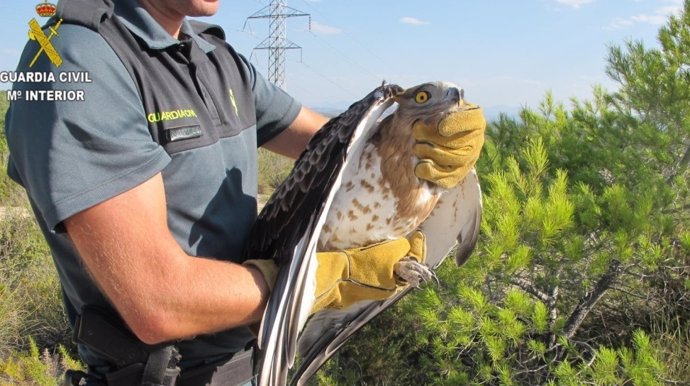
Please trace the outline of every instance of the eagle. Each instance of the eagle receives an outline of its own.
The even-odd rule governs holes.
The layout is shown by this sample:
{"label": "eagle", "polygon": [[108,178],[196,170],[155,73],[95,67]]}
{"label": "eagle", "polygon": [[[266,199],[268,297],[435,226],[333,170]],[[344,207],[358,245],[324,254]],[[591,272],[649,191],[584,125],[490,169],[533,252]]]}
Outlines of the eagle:
{"label": "eagle", "polygon": [[[315,135],[297,161],[287,179],[278,187],[260,213],[251,231],[244,251],[246,256],[274,259],[280,270],[264,314],[258,337],[259,353],[258,384],[263,386],[302,385],[359,329],[422,282],[436,276],[433,272],[453,249],[457,265],[463,264],[470,255],[477,241],[481,217],[481,191],[474,168],[459,184],[447,189],[416,177],[413,169],[419,160],[413,153],[416,140],[412,131],[416,121],[435,126],[451,113],[467,108],[461,87],[445,82],[430,82],[406,89],[394,84],[382,84],[343,113],[327,122]],[[411,284],[388,299],[379,301],[362,301],[344,309],[324,309],[310,316],[315,297],[316,252],[342,250],[407,236],[419,229],[426,235],[426,260],[422,264],[412,259],[402,259],[395,267],[395,274]],[[288,370],[298,364],[288,382]]]}

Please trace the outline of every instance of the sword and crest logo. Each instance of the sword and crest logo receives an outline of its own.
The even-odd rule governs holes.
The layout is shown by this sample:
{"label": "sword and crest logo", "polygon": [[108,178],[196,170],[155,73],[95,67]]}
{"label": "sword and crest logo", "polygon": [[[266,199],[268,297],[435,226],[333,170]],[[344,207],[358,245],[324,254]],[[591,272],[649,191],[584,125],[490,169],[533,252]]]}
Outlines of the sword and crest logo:
{"label": "sword and crest logo", "polygon": [[[58,20],[56,24],[48,27],[50,33],[46,35],[38,22],[34,17],[29,22],[29,38],[36,41],[40,46],[39,50],[30,63],[28,67],[32,67],[41,54],[45,53],[49,59],[57,68],[62,64],[62,59],[51,43],[51,39],[58,35],[58,29],[63,19]],[[36,12],[41,17],[51,17],[55,15],[57,8],[55,5],[46,1],[35,6]]]}

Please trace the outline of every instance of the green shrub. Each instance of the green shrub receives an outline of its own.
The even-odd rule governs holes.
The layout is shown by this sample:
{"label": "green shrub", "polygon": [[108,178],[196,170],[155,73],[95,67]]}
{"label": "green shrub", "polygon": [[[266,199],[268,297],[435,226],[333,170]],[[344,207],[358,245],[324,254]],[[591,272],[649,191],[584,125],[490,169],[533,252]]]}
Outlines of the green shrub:
{"label": "green shrub", "polygon": [[0,92],[0,208],[7,206],[19,206],[26,205],[26,199],[23,189],[17,184],[10,179],[6,172],[6,166],[9,158],[9,154],[4,128],[5,116],[8,105],[5,93]]}
{"label": "green shrub", "polygon": [[14,353],[5,359],[0,358],[0,386],[21,385],[54,386],[60,383],[65,370],[70,369],[82,369],[83,366],[71,356],[63,346],[59,345],[54,353],[46,349],[39,353],[38,345],[30,338],[29,343],[28,351],[22,352]]}
{"label": "green shrub", "polygon": [[26,209],[19,208],[0,216],[0,296],[0,323],[3,327],[0,331],[0,358],[17,349],[26,349],[28,342],[26,337],[32,336],[40,347],[55,347],[59,344],[71,345],[69,329],[63,309],[60,286],[48,247],[33,219]]}

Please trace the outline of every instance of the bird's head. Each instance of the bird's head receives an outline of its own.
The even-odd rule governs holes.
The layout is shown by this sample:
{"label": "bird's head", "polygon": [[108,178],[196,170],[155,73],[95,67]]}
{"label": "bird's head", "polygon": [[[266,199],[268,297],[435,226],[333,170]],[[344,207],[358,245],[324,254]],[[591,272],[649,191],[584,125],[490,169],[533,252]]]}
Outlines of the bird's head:
{"label": "bird's head", "polygon": [[452,112],[463,108],[464,102],[464,93],[463,89],[449,82],[429,82],[413,87],[407,89],[395,97],[398,107],[396,114],[398,118],[408,122],[413,122],[421,121],[429,125],[437,123]]}

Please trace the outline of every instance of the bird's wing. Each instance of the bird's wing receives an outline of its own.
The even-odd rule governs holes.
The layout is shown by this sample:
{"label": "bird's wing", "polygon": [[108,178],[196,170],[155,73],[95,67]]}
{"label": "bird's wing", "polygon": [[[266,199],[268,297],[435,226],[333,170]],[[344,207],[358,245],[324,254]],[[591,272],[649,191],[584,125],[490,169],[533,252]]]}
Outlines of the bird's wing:
{"label": "bird's wing", "polygon": [[[463,264],[473,251],[479,233],[482,206],[481,191],[476,171],[473,169],[463,182],[444,194],[430,215],[419,228],[425,233],[427,240],[427,257],[425,263],[433,269],[437,268],[456,245],[455,259],[458,265]],[[409,287],[386,300],[360,302],[345,310],[324,310],[319,312],[308,321],[299,340],[299,350],[301,361],[291,381],[290,385],[303,385],[348,339],[373,318],[391,306],[411,290]]]}
{"label": "bird's wing", "polygon": [[244,253],[245,258],[274,258],[280,266],[278,277],[263,317],[259,339],[260,354],[259,385],[281,386],[286,384],[288,370],[294,362],[298,336],[308,317],[314,301],[316,260],[316,245],[334,196],[340,186],[343,171],[352,160],[351,153],[361,151],[371,129],[385,110],[393,104],[393,97],[403,91],[397,85],[382,85],[339,116],[331,120],[315,135],[305,151],[296,162],[291,174],[272,196],[262,211],[252,229]]}
{"label": "bird's wing", "polygon": [[454,255],[457,266],[464,264],[474,249],[479,235],[482,210],[482,201],[481,190],[476,170],[472,169],[462,182],[450,191],[444,194],[428,218],[421,224],[420,228],[426,236],[427,246],[427,258],[425,263],[434,270],[440,265],[450,250],[458,243]]}

